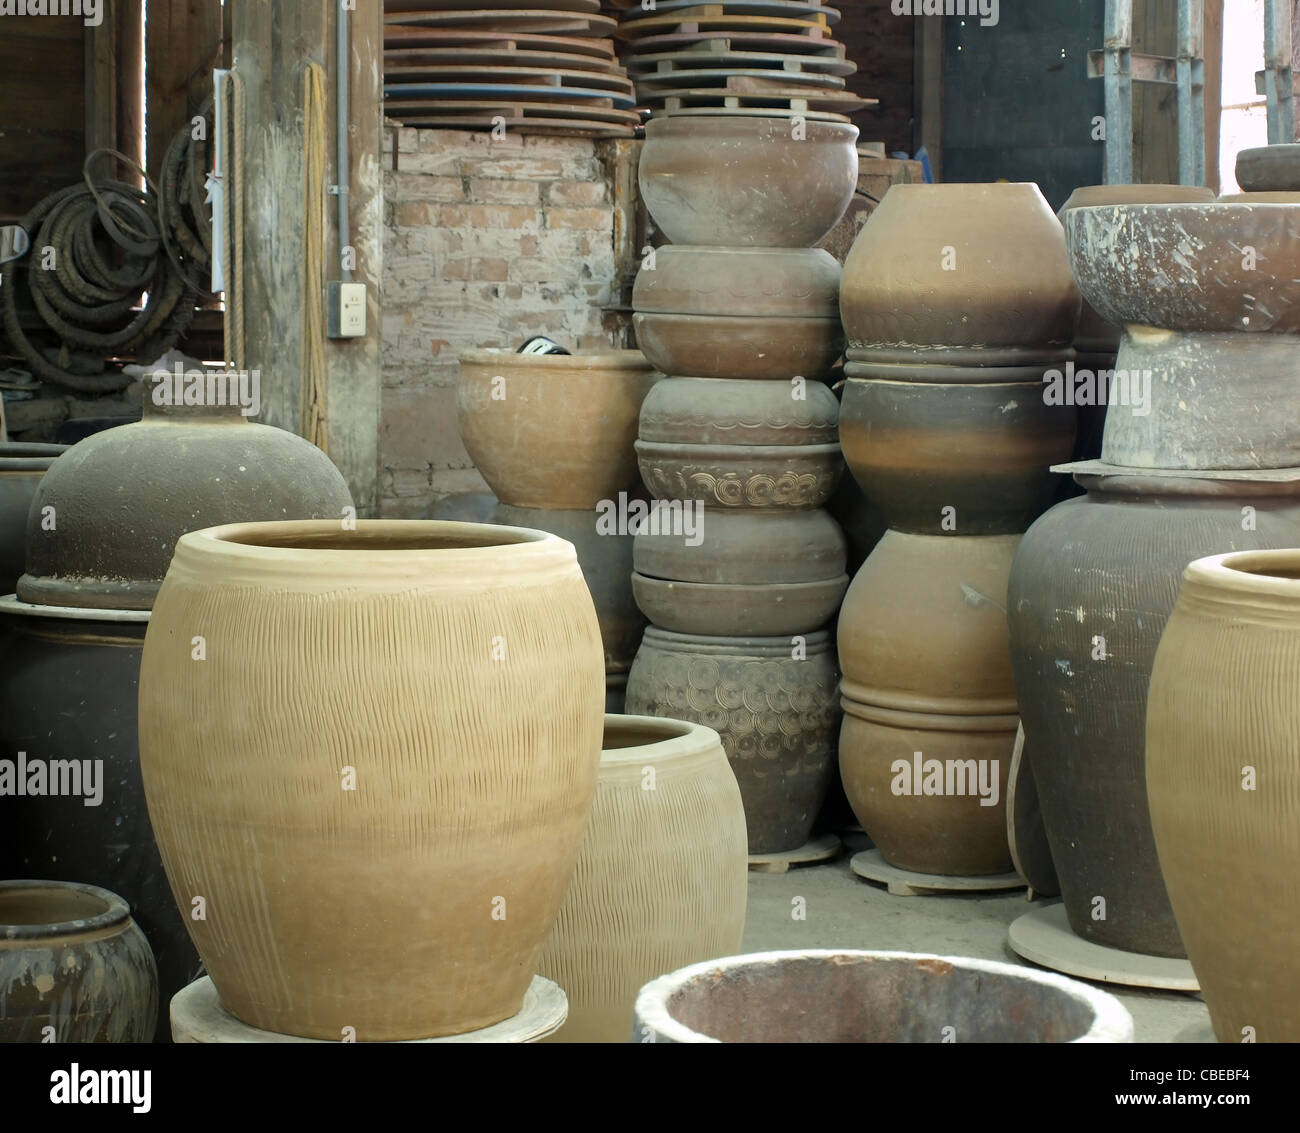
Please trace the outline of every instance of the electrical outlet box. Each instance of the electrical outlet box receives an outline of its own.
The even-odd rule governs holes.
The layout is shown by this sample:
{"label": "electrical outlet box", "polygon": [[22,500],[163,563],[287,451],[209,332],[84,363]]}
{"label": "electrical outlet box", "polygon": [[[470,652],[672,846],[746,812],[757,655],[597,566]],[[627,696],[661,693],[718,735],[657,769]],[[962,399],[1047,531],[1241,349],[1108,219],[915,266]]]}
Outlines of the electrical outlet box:
{"label": "electrical outlet box", "polygon": [[327,320],[327,336],[333,339],[363,337],[366,333],[366,318],[367,304],[366,285],[361,283],[344,283],[331,280],[328,284]]}

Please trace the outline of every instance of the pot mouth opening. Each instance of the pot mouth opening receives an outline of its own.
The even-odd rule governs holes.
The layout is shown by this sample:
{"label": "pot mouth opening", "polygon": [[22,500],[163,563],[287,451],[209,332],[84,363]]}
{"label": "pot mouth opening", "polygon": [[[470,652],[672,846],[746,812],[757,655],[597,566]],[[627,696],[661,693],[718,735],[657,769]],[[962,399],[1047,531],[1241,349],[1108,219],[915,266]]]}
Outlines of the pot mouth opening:
{"label": "pot mouth opening", "polygon": [[602,745],[602,752],[618,752],[647,747],[690,736],[696,729],[696,725],[675,719],[607,714],[605,718]]}
{"label": "pot mouth opening", "polygon": [[214,528],[202,533],[216,542],[267,551],[322,551],[347,553],[469,551],[542,543],[555,538],[546,532],[514,527],[445,521],[405,520],[358,520],[345,529],[339,520],[249,523]]}
{"label": "pot mouth opening", "polygon": [[1300,550],[1276,550],[1238,553],[1226,556],[1218,561],[1223,569],[1252,578],[1283,583],[1300,582]]}
{"label": "pot mouth opening", "polygon": [[18,940],[84,933],[108,928],[127,919],[129,910],[124,900],[110,891],[91,885],[36,880],[0,881],[0,940]]}

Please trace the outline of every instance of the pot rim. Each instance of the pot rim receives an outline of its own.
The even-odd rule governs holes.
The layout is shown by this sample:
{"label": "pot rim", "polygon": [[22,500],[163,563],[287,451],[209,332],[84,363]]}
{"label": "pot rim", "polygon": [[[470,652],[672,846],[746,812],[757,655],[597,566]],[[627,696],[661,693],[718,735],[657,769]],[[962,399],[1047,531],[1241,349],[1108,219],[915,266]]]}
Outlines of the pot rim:
{"label": "pot rim", "polygon": [[726,460],[748,460],[770,458],[783,460],[798,456],[811,457],[840,456],[841,446],[838,442],[801,445],[797,444],[778,445],[772,444],[749,445],[740,443],[702,443],[644,440],[639,439],[634,442],[634,451],[681,454],[683,458],[711,456]]}
{"label": "pot rim", "polygon": [[634,570],[631,575],[634,587],[638,583],[656,588],[677,588],[698,592],[709,592],[717,595],[762,592],[770,594],[774,597],[778,594],[806,592],[847,588],[850,576],[843,572],[832,577],[805,581],[773,581],[754,583],[714,583],[664,578]]}
{"label": "pot rim", "polygon": [[[699,124],[727,128],[721,131],[750,135],[759,131],[736,129],[742,125],[773,123],[779,125],[778,134],[788,131],[792,113],[761,113],[749,115],[736,115],[724,112],[689,114],[653,114],[645,124],[646,139],[650,140],[653,134],[676,132],[692,133]],[[841,144],[851,140],[855,145],[860,132],[858,127],[850,121],[831,121],[802,114],[809,125],[834,136],[822,140]],[[680,123],[687,128],[683,131],[672,131],[671,126]],[[802,144],[815,139],[807,138],[801,142],[794,142],[793,138],[781,138],[795,144]]]}
{"label": "pot rim", "polygon": [[46,471],[57,458],[73,446],[30,442],[0,442],[0,475],[23,474]]}
{"label": "pot rim", "polygon": [[[839,314],[823,315],[775,315],[717,314],[704,312],[676,311],[664,311],[648,309],[637,309],[634,313],[634,321],[642,319],[675,320],[699,320],[712,324],[724,324],[739,323],[747,325],[758,324],[771,324],[778,328],[808,324],[825,324],[832,327],[841,327],[841,320]],[[672,377],[698,377],[698,375],[677,375]]]}
{"label": "pot rim", "polygon": [[696,981],[745,967],[779,964],[789,960],[824,959],[839,962],[873,961],[902,962],[915,969],[938,963],[962,970],[1012,978],[1054,990],[1091,1010],[1092,1022],[1087,1032],[1069,1041],[1076,1043],[1131,1043],[1134,1039],[1134,1026],[1131,1014],[1115,996],[1056,973],[998,961],[915,952],[848,949],[806,949],[751,953],[693,964],[657,978],[640,988],[635,1003],[635,1018],[674,1043],[722,1042],[688,1027],[670,1014],[672,996]]}
{"label": "pot rim", "polygon": [[118,623],[147,623],[151,617],[151,610],[89,607],[76,607],[27,603],[19,600],[15,593],[0,597],[0,616],[49,618],[74,621]]}
{"label": "pot rim", "polygon": [[7,924],[0,921],[0,941],[44,939],[49,937],[76,935],[108,929],[125,922],[130,917],[130,908],[122,897],[104,888],[90,884],[32,879],[0,881],[0,894],[10,891],[53,890],[93,897],[104,904],[104,910],[89,917],[70,920],[25,924]]}
{"label": "pot rim", "polygon": [[601,767],[642,762],[663,756],[665,747],[671,743],[675,749],[671,754],[681,756],[708,753],[721,746],[721,738],[715,730],[699,723],[667,717],[612,713],[606,713],[604,719],[605,737],[609,735],[611,728],[624,727],[628,729],[659,733],[659,738],[650,743],[614,748],[605,747],[605,738],[602,738]]}
{"label": "pot rim", "polygon": [[[904,730],[949,732],[988,733],[1016,732],[1021,723],[1015,698],[962,702],[953,699],[947,704],[968,709],[965,713],[944,711],[944,703],[932,698],[915,697],[913,702],[923,707],[911,708],[889,707],[869,702],[854,693],[858,691],[871,692],[865,687],[841,680],[841,710],[847,715],[866,722]],[[985,712],[968,711],[985,705],[989,710]]]}
{"label": "pot rim", "polygon": [[[1204,586],[1221,593],[1281,599],[1289,603],[1300,603],[1300,547],[1229,552],[1193,560],[1183,571],[1183,583]],[[1296,577],[1287,577],[1273,572],[1284,568]]]}
{"label": "pot rim", "polygon": [[640,350],[628,349],[604,352],[561,355],[555,354],[544,355],[522,354],[503,348],[477,348],[460,352],[458,362],[463,365],[499,365],[506,360],[511,360],[517,369],[561,370],[570,369],[589,370],[619,370],[653,372],[654,367]]}
{"label": "pot rim", "polygon": [[828,652],[833,654],[834,643],[829,630],[821,629],[801,634],[752,637],[720,636],[683,633],[661,629],[652,625],[644,631],[642,643],[671,652],[684,652],[726,656],[740,660],[746,658],[745,650],[752,651],[749,655],[758,660],[767,660],[779,655],[780,659],[790,659],[791,641],[795,636],[803,638],[807,654]]}

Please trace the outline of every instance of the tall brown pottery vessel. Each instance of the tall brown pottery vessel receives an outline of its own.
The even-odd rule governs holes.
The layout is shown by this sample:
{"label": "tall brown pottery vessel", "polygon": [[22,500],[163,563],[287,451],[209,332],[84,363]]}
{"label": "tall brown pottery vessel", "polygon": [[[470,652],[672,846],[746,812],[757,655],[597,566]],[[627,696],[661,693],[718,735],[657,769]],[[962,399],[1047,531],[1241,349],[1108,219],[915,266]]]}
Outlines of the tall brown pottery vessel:
{"label": "tall brown pottery vessel", "polygon": [[1155,656],[1147,715],[1147,784],[1160,864],[1176,918],[1220,1041],[1300,1042],[1300,961],[1293,943],[1300,928],[1300,901],[1294,868],[1300,852],[1300,721],[1295,692],[1300,679],[1300,551],[1289,549],[1219,555],[1190,563]]}
{"label": "tall brown pottery vessel", "polygon": [[388,1041],[463,1033],[517,1014],[573,871],[597,777],[603,716],[604,664],[598,622],[571,545],[546,533],[487,525],[371,521],[346,531],[335,523],[236,525],[183,536],[155,605],[141,669],[140,749],[149,809],[178,906],[188,910],[202,900],[207,918],[186,921],[226,1010],[253,1027],[308,1037]]}

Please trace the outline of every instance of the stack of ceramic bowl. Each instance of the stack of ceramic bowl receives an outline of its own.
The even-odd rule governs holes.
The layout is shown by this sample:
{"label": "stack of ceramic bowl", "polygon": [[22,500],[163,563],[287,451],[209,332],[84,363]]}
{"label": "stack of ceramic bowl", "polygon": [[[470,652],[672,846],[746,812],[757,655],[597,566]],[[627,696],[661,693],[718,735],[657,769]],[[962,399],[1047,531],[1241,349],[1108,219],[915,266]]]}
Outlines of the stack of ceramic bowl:
{"label": "stack of ceramic bowl", "polygon": [[1221,202],[1107,205],[1073,209],[1064,217],[1072,268],[1084,297],[1105,321],[1124,327],[1100,459],[1067,466],[1089,494],[1054,507],[1027,533],[1016,559],[1009,594],[1014,665],[1027,742],[1065,905],[1013,925],[1012,944],[1021,954],[1060,970],[1144,986],[1196,988],[1156,855],[1145,778],[1147,693],[1156,647],[1175,602],[1179,579],[1189,561],[1216,553],[1300,546],[1300,214],[1300,197],[1266,191]]}
{"label": "stack of ceramic bowl", "polygon": [[461,355],[458,394],[458,426],[465,448],[498,500],[486,521],[509,526],[550,531],[573,544],[596,607],[605,651],[607,712],[621,712],[629,670],[646,623],[633,600],[631,585],[633,539],[629,518],[641,493],[634,443],[641,404],[660,377],[638,350],[582,355],[535,355],[492,349],[469,351]]}
{"label": "stack of ceramic bowl", "polygon": [[789,117],[715,114],[651,119],[640,167],[641,191],[657,227],[674,242],[646,257],[634,291],[635,322],[640,348],[667,375],[643,404],[637,448],[643,480],[657,501],[646,527],[636,538],[634,592],[651,624],[629,677],[628,712],[683,717],[719,731],[744,796],[751,857],[809,861],[837,849],[835,839],[808,842],[834,767],[836,664],[828,626],[848,584],[844,534],[825,508],[841,474],[836,398],[823,381],[843,348],[838,313],[840,267],[829,254],[811,247],[837,222],[851,199],[857,174],[856,128],[843,122],[799,122]]}
{"label": "stack of ceramic bowl", "polygon": [[849,469],[890,528],[858,573],[845,599],[838,630],[844,712],[839,762],[846,795],[877,849],[854,858],[855,870],[896,889],[984,889],[1017,886],[1007,840],[1006,807],[1008,780],[1018,722],[1006,617],[1006,583],[1020,535],[1051,502],[1058,478],[1048,469],[1070,456],[1075,438],[1075,407],[1056,403],[1047,376],[1067,362],[1080,300],[1068,268],[1062,229],[1035,184],[895,186],[867,222],[846,262],[840,303],[849,359],[840,418],[841,440]]}

